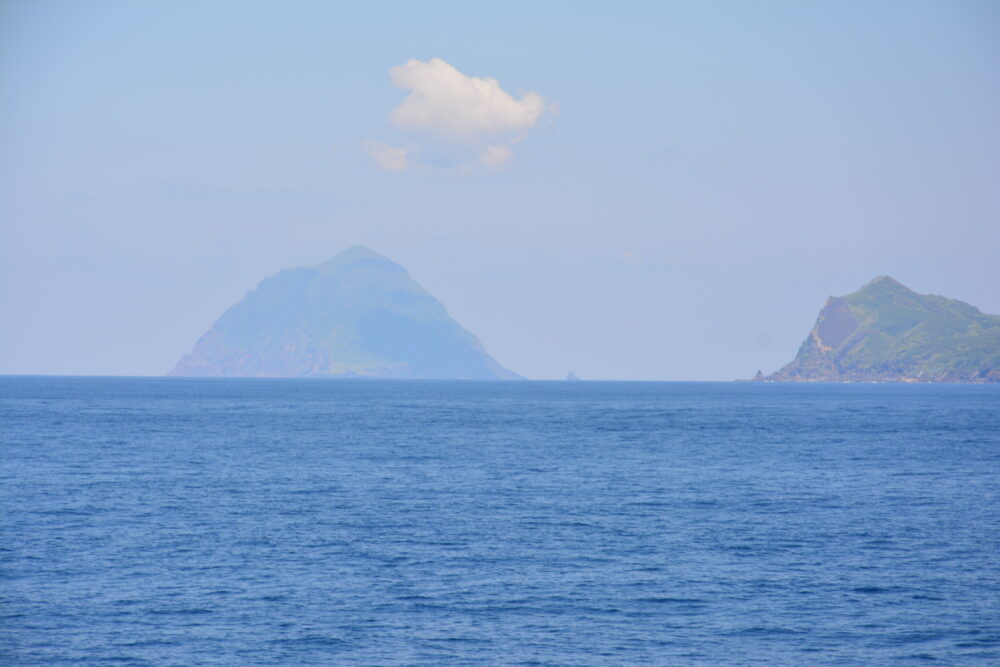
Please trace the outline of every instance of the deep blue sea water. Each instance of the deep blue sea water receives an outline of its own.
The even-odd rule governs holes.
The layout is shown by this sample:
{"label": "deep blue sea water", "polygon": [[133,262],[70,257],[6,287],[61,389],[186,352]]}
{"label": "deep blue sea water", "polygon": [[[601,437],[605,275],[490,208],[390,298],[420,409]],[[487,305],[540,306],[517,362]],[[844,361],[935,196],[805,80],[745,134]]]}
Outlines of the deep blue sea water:
{"label": "deep blue sea water", "polygon": [[674,383],[219,380],[0,377],[0,663],[26,665],[1000,665],[1000,386]]}

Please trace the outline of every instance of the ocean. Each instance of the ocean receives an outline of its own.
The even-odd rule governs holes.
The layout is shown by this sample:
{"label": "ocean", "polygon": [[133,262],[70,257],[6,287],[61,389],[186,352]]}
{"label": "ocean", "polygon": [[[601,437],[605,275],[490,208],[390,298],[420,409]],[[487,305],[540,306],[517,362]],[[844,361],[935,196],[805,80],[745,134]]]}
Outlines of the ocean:
{"label": "ocean", "polygon": [[3,377],[0,386],[0,663],[8,665],[993,665],[1000,664],[1000,386],[972,385],[416,381]]}

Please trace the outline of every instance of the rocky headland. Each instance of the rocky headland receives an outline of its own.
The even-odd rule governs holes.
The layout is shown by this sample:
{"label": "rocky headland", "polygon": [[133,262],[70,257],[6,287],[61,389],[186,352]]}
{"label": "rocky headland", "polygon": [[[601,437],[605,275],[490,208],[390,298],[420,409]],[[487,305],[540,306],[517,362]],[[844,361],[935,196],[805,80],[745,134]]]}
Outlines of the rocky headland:
{"label": "rocky headland", "polygon": [[793,361],[768,377],[759,372],[754,381],[911,382],[1000,382],[1000,316],[985,314],[967,303],[939,296],[918,294],[888,276],[880,276],[856,292],[842,297],[830,297],[820,312],[815,325]]}

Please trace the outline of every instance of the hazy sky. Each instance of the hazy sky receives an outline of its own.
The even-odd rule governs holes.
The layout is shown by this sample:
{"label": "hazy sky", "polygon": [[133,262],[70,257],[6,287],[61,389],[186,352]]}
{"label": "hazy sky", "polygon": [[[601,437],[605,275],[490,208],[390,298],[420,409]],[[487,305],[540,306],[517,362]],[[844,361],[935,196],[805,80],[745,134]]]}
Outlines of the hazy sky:
{"label": "hazy sky", "polygon": [[562,378],[570,369],[585,379],[730,379],[774,370],[792,358],[827,296],[851,292],[878,274],[889,274],[916,290],[960,298],[989,313],[1000,311],[1000,2],[585,2],[403,3],[3,0],[0,11],[0,373],[159,375],[167,371],[223,311],[280,268],[315,263],[359,242],[404,265],[502,364],[531,378]]}

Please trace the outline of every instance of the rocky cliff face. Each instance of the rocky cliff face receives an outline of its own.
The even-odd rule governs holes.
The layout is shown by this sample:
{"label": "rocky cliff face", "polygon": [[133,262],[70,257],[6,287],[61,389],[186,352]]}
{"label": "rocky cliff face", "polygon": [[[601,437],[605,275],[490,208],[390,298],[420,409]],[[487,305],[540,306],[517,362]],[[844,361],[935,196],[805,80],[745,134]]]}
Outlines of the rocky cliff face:
{"label": "rocky cliff face", "polygon": [[450,317],[441,303],[420,287],[401,266],[362,246],[356,246],[319,265],[282,271],[260,283],[256,289],[227,311],[168,374],[176,376],[428,378],[453,379],[514,379],[520,377],[495,362],[475,337]]}
{"label": "rocky cliff face", "polygon": [[938,296],[917,294],[891,278],[884,275],[870,282],[859,291],[843,297],[828,299],[815,324],[793,361],[772,375],[754,379],[776,381],[897,381],[920,382],[1000,382],[1000,316],[988,315],[963,302]]}

